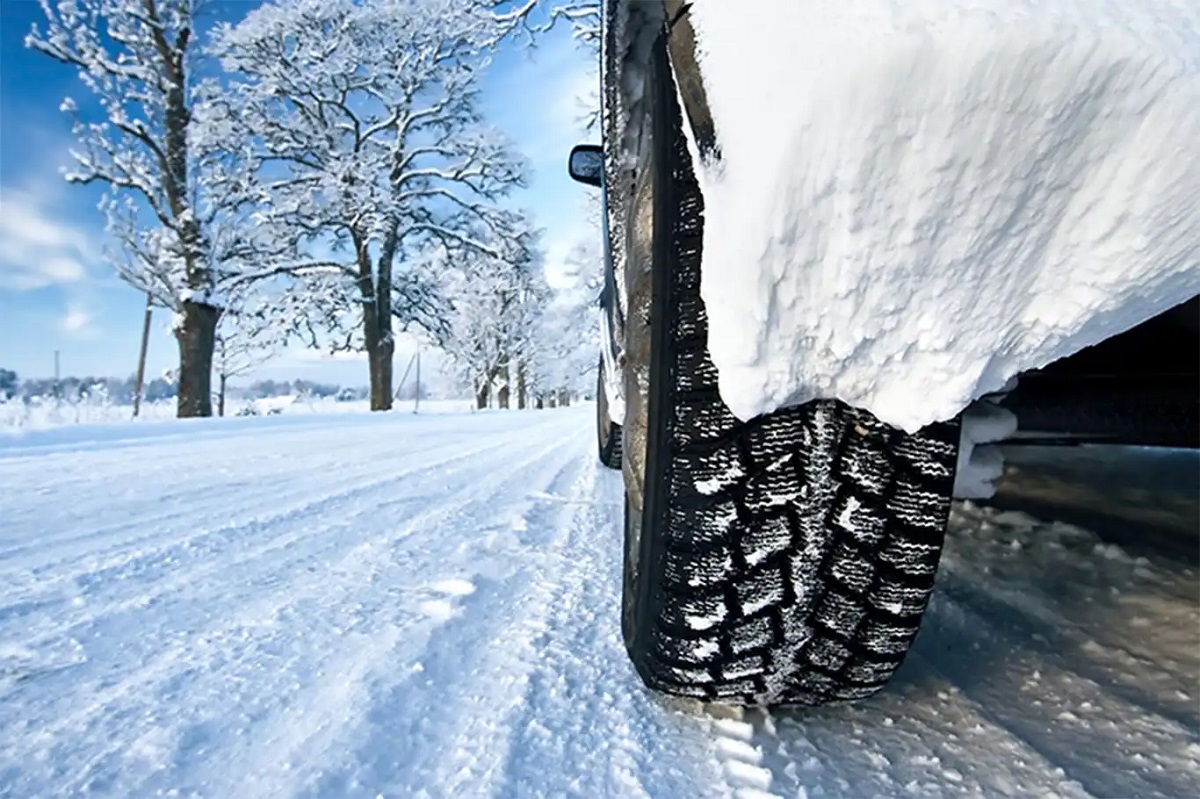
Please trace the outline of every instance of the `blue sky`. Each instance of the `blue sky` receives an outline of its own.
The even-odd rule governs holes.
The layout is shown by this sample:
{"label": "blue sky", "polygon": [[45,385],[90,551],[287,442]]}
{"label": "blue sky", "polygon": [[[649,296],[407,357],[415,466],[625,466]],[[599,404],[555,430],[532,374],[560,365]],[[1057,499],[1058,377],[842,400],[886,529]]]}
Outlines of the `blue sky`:
{"label": "blue sky", "polygon": [[[22,377],[45,377],[53,373],[54,350],[61,352],[63,374],[128,376],[135,368],[144,298],[119,280],[104,260],[104,218],[96,206],[102,189],[67,185],[59,170],[70,163],[71,134],[69,117],[57,109],[68,94],[83,102],[87,95],[72,69],[24,48],[23,40],[33,24],[43,22],[36,0],[0,0],[0,367],[15,369]],[[576,46],[566,25],[541,37],[532,50],[511,43],[498,53],[484,83],[484,104],[491,121],[507,132],[532,165],[532,181],[515,199],[545,230],[547,268],[552,277],[573,244],[595,233],[584,222],[583,203],[587,190],[565,176],[565,156],[572,145],[585,139],[579,125],[580,102],[596,81],[593,58]],[[357,385],[366,383],[365,364],[359,357],[330,358],[326,353],[290,350],[249,377],[299,377]],[[165,312],[157,311],[149,355],[149,374],[159,374],[176,363],[176,349]],[[207,11],[214,18],[235,19],[259,3],[225,0]],[[399,369],[407,359],[401,351]]]}

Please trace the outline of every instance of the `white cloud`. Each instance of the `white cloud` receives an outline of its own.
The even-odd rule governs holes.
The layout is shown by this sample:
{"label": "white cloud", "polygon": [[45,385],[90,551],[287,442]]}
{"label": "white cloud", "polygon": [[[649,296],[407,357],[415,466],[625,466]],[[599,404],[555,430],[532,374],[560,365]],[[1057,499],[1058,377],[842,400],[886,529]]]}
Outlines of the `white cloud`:
{"label": "white cloud", "polygon": [[76,226],[56,217],[44,207],[50,204],[40,193],[4,188],[0,197],[0,289],[23,291],[80,282],[88,275],[84,263],[92,257],[86,238]]}
{"label": "white cloud", "polygon": [[65,332],[71,334],[80,334],[86,332],[90,326],[93,318],[92,314],[84,307],[76,303],[73,303],[68,306],[67,312],[62,321],[62,327]]}

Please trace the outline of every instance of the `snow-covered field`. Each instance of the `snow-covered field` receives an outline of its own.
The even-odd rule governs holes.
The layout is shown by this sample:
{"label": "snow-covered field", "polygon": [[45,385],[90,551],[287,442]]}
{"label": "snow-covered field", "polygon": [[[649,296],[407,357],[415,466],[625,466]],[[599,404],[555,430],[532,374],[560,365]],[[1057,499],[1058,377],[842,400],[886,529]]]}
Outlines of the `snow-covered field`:
{"label": "snow-covered field", "polygon": [[[891,690],[860,705],[820,710],[740,713],[663,701],[642,691],[624,657],[618,625],[622,484],[594,461],[591,407],[503,414],[284,416],[202,423],[70,428],[0,438],[0,796],[412,797],[1037,796],[1200,796],[1200,616],[1195,558],[1129,552],[1081,528],[1037,522],[1020,511],[958,506],[937,595],[915,650]],[[1194,515],[1195,484],[1184,480],[1182,501]]]}
{"label": "snow-covered field", "polygon": [[[17,429],[32,430],[79,424],[125,423],[133,420],[132,406],[102,401],[72,401],[40,398],[27,402],[19,400],[0,401],[0,434]],[[365,413],[370,411],[368,400],[339,401],[331,398],[318,398],[285,395],[275,397],[229,400],[226,414],[231,417],[247,412],[256,415],[281,414],[322,414]],[[139,423],[173,420],[177,413],[176,401],[171,400],[143,404],[135,421]],[[418,407],[421,413],[457,413],[471,410],[472,400],[439,399],[422,401]],[[402,400],[395,403],[394,409],[398,411],[414,410],[413,400]]]}

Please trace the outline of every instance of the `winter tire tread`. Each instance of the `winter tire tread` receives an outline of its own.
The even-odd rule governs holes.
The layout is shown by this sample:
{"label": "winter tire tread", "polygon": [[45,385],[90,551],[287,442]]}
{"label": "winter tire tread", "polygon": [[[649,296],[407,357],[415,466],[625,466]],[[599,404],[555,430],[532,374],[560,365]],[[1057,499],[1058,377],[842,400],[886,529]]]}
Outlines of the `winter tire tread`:
{"label": "winter tire tread", "polygon": [[660,168],[654,203],[656,226],[654,237],[651,364],[645,475],[643,508],[628,507],[639,526],[637,584],[626,584],[627,648],[646,685],[667,693],[732,704],[819,704],[863,698],[883,687],[905,656],[932,590],[951,494],[958,433],[956,423],[935,424],[913,436],[894,430],[867,413],[833,401],[812,402],[740,423],[721,400],[708,347],[708,322],[699,288],[703,202],[692,168],[665,49],[659,44],[654,70],[661,77],[650,106],[666,110],[667,119],[651,119],[656,134],[669,133],[656,162],[669,158],[670,166]]}

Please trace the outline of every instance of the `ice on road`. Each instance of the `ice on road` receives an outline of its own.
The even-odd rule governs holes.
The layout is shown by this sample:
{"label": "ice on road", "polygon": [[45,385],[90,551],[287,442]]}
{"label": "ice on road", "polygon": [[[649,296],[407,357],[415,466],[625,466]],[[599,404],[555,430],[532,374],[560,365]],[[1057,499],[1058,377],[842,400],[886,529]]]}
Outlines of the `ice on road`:
{"label": "ice on road", "polygon": [[890,691],[862,704],[816,710],[743,712],[664,701],[643,691],[624,655],[619,632],[622,478],[595,463],[590,407],[544,412],[246,419],[52,431],[0,437],[0,796],[428,797],[1023,796],[1200,796],[1200,615],[1195,561],[1129,551],[1078,526],[1040,522],[1018,510],[957,505],[936,598],[913,653]]}

